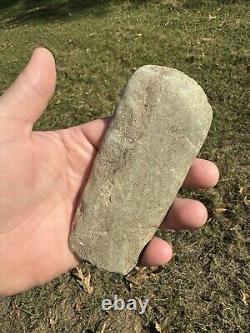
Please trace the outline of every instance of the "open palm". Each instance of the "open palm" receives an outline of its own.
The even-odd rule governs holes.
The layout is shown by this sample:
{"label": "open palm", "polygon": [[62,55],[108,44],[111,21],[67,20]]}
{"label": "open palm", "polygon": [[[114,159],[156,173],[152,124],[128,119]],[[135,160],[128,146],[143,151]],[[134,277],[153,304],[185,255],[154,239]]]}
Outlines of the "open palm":
{"label": "open palm", "polygon": [[[63,130],[43,132],[32,132],[33,125],[42,114],[54,92],[56,79],[55,63],[52,55],[47,49],[38,48],[34,53],[29,63],[14,83],[0,98],[0,295],[11,295],[32,287],[43,284],[77,265],[77,260],[68,247],[68,239],[70,230],[79,199],[79,195],[83,190],[88,178],[93,161],[109,123],[110,119],[100,119],[75,127]],[[198,227],[205,223],[207,216],[206,209],[199,201],[178,198],[174,203],[162,224],[163,228],[181,229]],[[207,188],[215,185],[218,179],[218,170],[212,162],[196,159],[193,164],[183,185],[194,188],[203,187]],[[167,263],[171,258],[172,254],[171,245],[158,238],[154,237],[144,251],[140,259],[141,264],[148,265],[157,265]]]}

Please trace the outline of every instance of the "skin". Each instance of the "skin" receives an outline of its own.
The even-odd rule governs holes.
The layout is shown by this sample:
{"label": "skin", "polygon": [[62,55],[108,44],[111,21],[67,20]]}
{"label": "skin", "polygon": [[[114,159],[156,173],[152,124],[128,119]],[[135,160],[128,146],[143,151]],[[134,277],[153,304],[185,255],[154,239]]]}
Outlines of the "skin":
{"label": "skin", "polygon": [[[12,295],[45,283],[74,267],[78,264],[77,258],[71,253],[68,247],[68,238],[79,198],[87,182],[93,161],[110,122],[110,118],[98,119],[73,128],[46,132],[32,131],[33,125],[42,114],[54,93],[56,81],[55,61],[52,55],[47,49],[40,48],[35,50],[31,59],[26,67],[11,86],[0,98],[0,296]],[[178,230],[183,229],[194,229],[203,225],[207,219],[207,211],[201,202],[188,199],[176,198],[161,226],[163,228]],[[219,176],[218,168],[210,161],[195,159],[185,180],[183,186],[189,188],[211,188],[217,183]],[[139,264],[153,266],[167,264],[172,256],[172,248],[170,244],[154,236],[139,258]]]}

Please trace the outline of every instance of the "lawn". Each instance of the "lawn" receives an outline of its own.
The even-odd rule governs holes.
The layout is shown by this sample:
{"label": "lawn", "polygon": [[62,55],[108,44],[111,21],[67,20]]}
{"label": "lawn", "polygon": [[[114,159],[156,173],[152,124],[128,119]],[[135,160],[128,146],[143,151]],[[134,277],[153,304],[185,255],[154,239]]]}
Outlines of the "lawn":
{"label": "lawn", "polygon": [[[84,0],[22,1],[0,1],[0,93],[4,91],[24,66],[36,46],[47,46],[55,55],[58,73],[57,91],[46,112],[36,125],[36,129],[55,129],[76,125],[94,118],[112,114],[116,100],[123,86],[135,69],[144,64],[158,64],[177,68],[197,80],[205,90],[214,111],[214,118],[210,133],[200,155],[217,163],[221,175],[219,184],[213,190],[193,192],[181,191],[180,195],[197,198],[207,205],[209,212],[209,221],[203,229],[193,232],[161,232],[161,236],[174,245],[174,257],[169,266],[135,272],[128,279],[116,274],[105,273],[87,265],[81,266],[82,274],[91,276],[92,294],[85,290],[77,277],[79,271],[70,272],[43,287],[37,288],[14,297],[0,299],[0,333],[37,332],[72,332],[77,333],[106,332],[191,333],[197,332],[240,333],[249,331],[250,268],[247,247],[249,240],[249,139],[250,11],[250,1],[203,0],[113,1]],[[102,312],[101,299],[115,295],[125,298],[151,298],[145,314],[140,315],[136,312]]]}

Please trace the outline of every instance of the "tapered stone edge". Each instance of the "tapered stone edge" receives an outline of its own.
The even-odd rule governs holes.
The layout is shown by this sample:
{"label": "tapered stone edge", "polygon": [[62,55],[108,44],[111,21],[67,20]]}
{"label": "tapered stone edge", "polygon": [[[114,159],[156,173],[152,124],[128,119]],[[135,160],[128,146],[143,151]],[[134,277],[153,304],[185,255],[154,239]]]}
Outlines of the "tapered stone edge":
{"label": "tapered stone edge", "polygon": [[[69,244],[71,251],[75,253],[76,255],[81,257],[84,260],[90,262],[94,265],[98,266],[99,268],[107,270],[106,265],[99,264],[101,263],[94,260],[88,260],[87,255],[85,256],[81,245],[81,241],[74,231],[70,234]],[[175,72],[179,75],[183,75],[183,79],[187,78],[191,82],[202,91],[205,96],[206,96],[204,92],[201,87],[197,83],[197,82],[186,75],[185,74],[174,69],[159,66],[151,65],[140,67],[135,74],[141,71],[155,71],[162,72],[166,71],[166,76],[169,71]],[[117,271],[113,268],[108,270],[119,273],[125,275],[131,271],[136,264],[138,260],[134,260],[134,262],[130,265],[123,269],[119,268]],[[82,201],[77,212],[76,219],[74,219],[81,224],[83,213],[82,214],[83,207],[83,203]],[[207,134],[211,123],[212,117],[212,110],[210,106],[210,115],[207,116],[211,118],[208,128],[206,130],[206,136]],[[123,91],[123,95],[127,93],[127,88],[133,77],[132,77]],[[102,152],[102,146],[99,151]],[[117,107],[119,109],[119,103]],[[153,234],[155,232],[152,232],[152,236]],[[113,120],[111,126],[112,126]],[[207,101],[207,96],[206,99]]]}

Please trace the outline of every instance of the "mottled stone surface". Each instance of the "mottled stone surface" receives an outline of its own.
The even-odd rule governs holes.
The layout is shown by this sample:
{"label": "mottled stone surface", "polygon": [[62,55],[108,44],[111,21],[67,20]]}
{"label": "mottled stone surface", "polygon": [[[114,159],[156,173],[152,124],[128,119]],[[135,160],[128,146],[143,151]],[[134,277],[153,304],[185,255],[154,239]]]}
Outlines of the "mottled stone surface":
{"label": "mottled stone surface", "polygon": [[212,120],[212,109],[202,88],[192,79],[183,73],[171,68],[150,65],[139,68],[133,75],[124,89],[111,124],[94,163],[93,169],[79,206],[76,216],[76,226],[70,237],[69,243],[71,250],[83,259],[106,270],[126,274],[136,265],[140,252],[152,237],[163,219],[174,199],[188,171],[192,161],[199,151],[207,135]]}

